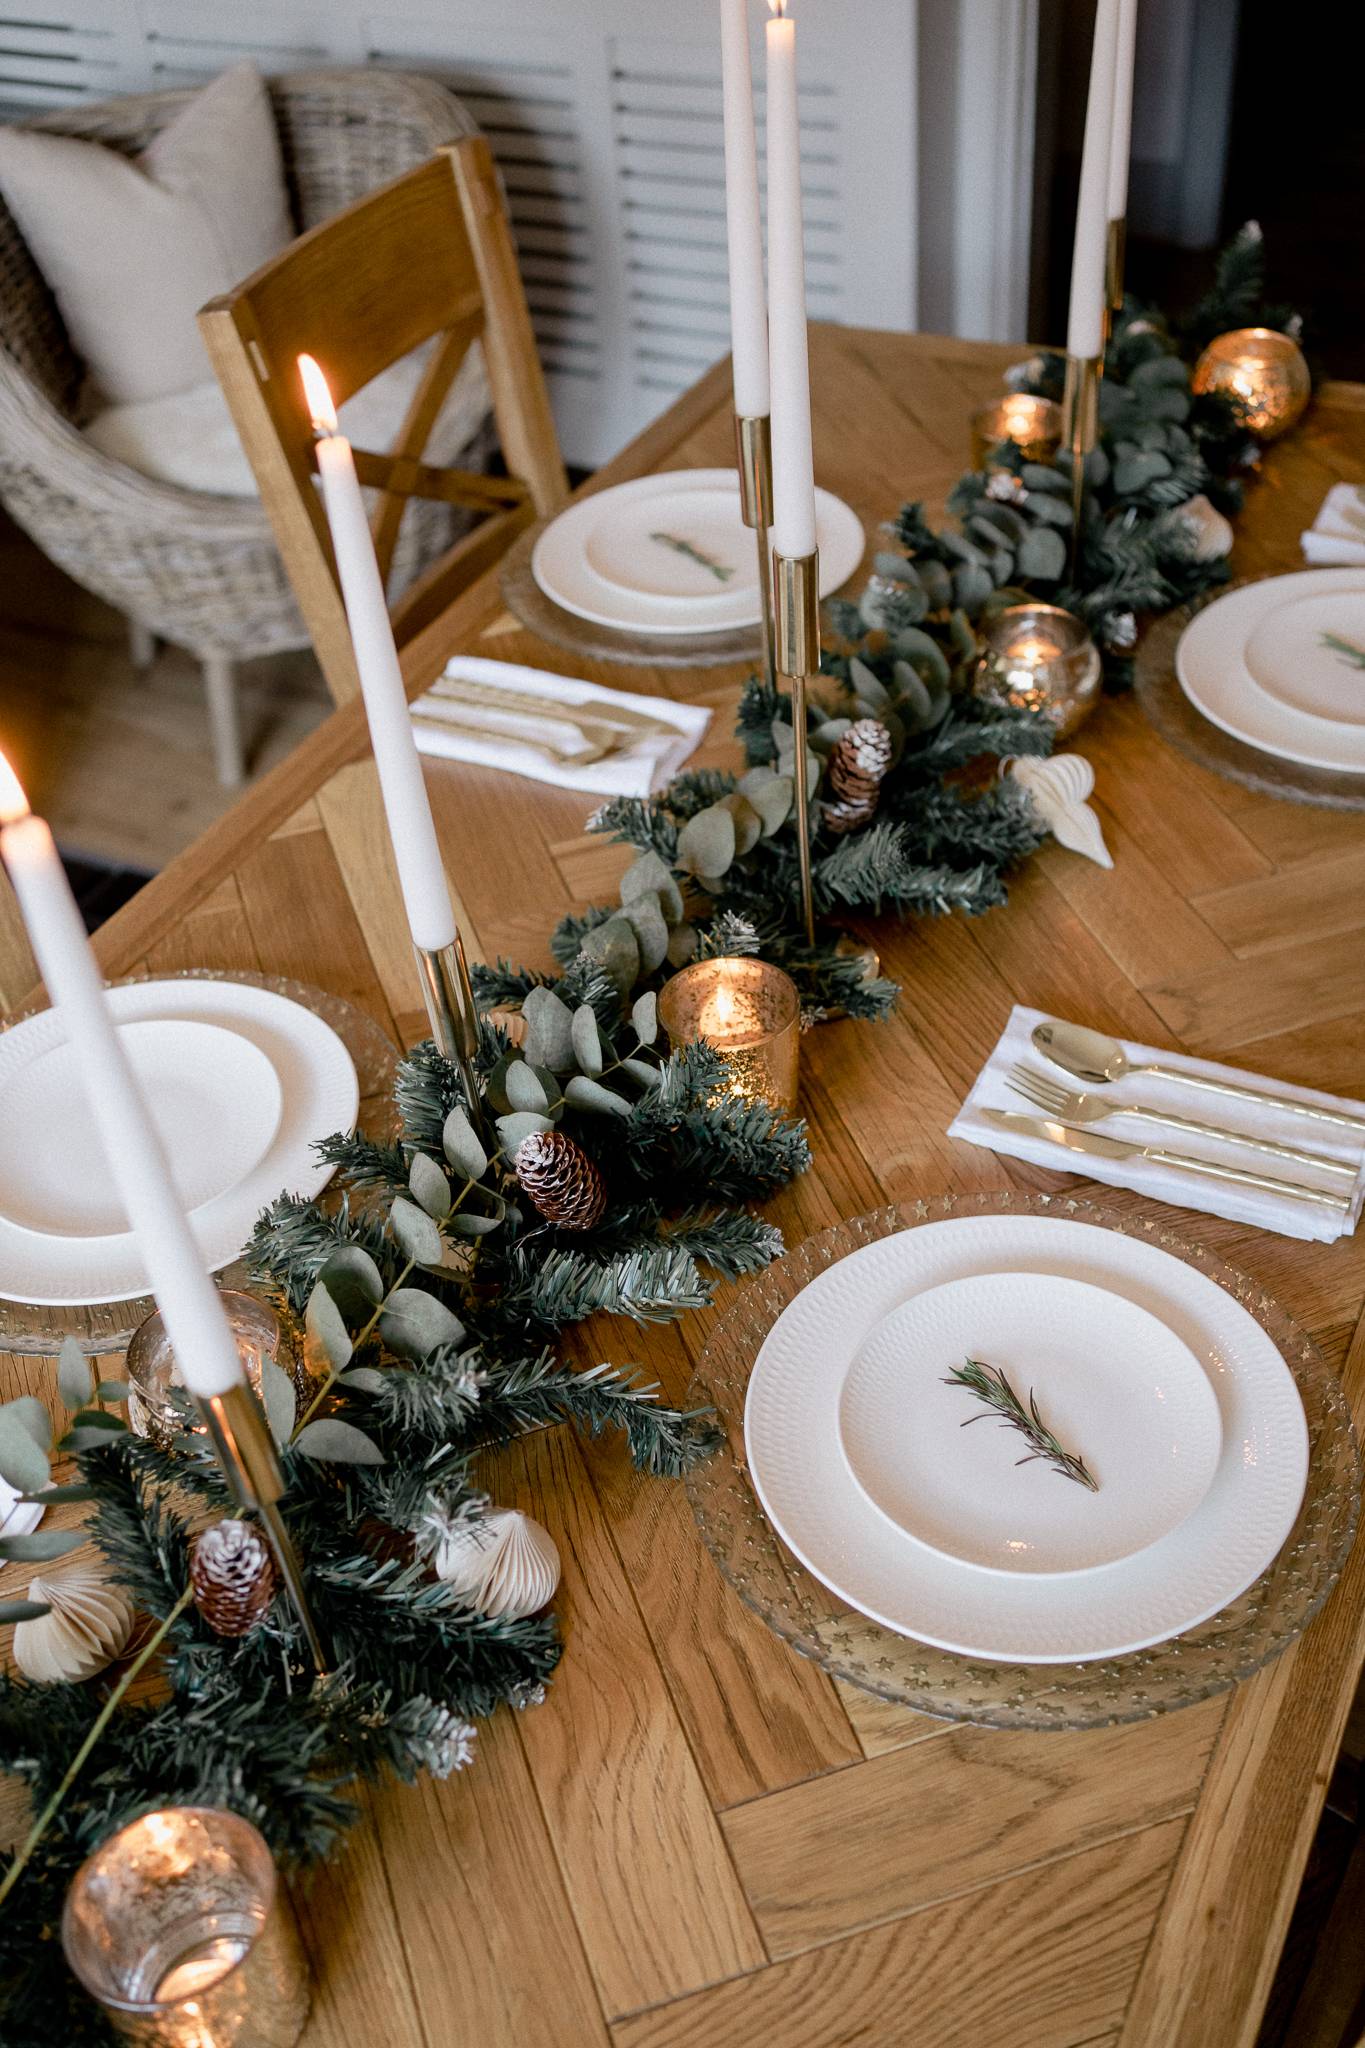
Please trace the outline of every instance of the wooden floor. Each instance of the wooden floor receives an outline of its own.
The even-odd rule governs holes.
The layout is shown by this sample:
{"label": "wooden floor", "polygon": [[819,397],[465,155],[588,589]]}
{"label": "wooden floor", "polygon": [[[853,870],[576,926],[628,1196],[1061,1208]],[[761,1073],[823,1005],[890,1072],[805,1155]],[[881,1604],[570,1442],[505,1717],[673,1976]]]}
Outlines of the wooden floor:
{"label": "wooden floor", "polygon": [[[181,650],[162,645],[145,673],[133,667],[123,617],[75,585],[0,514],[0,748],[12,758],[36,805],[50,820],[63,851],[106,866],[157,872],[227,810],[234,797],[215,781],[198,664]],[[238,696],[251,774],[259,775],[283,759],[332,707],[312,653],[300,651],[242,665]]]}

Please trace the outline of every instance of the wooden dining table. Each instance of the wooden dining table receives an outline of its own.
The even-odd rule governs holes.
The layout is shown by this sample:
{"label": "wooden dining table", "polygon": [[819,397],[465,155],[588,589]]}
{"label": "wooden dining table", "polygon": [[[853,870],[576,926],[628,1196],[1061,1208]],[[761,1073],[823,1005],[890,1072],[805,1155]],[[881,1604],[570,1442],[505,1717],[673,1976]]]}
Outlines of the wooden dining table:
{"label": "wooden dining table", "polygon": [[[1146,1722],[1089,1732],[1020,1732],[938,1722],[838,1683],[794,1653],[740,1602],[703,1548],[682,1486],[637,1475],[618,1442],[586,1443],[559,1427],[500,1452],[483,1475],[497,1498],[533,1510],[559,1542],[564,1657],[542,1705],[486,1723],[471,1767],[446,1782],[368,1787],[346,1844],[295,1888],[316,1983],[306,2048],[620,2048],[981,2048],[1251,2048],[1365,1655],[1365,1573],[1357,1550],[1325,1609],[1286,1654],[1236,1690]],[[815,1162],[768,1210],[790,1242],[888,1202],[956,1190],[1049,1190],[1086,1184],[947,1139],[948,1124],[1016,1002],[1347,1095],[1365,1085],[1365,834],[1362,817],[1251,793],[1184,758],[1155,734],[1132,696],[1104,700],[1077,741],[1094,765],[1112,872],[1050,844],[1012,879],[1008,905],[978,919],[883,919],[862,925],[903,994],[886,1022],[825,1022],[803,1039],[802,1096]],[[348,999],[406,1044],[427,1029],[360,709],[345,706],[97,934],[107,975],[200,968],[294,976]],[[969,454],[969,421],[1018,349],[824,326],[813,331],[816,476],[876,526],[914,498],[936,519]],[[561,914],[612,898],[629,853],[584,829],[589,799],[481,768],[430,761],[426,775],[469,950],[549,968],[548,934]],[[1165,1210],[1171,1225],[1252,1276],[1310,1331],[1365,1412],[1365,1252],[1356,1240],[1309,1244],[1198,1214]],[[506,609],[493,571],[406,650],[414,694],[461,650],[711,705],[715,715],[699,763],[732,767],[739,671],[593,664],[532,637]],[[1337,477],[1365,477],[1365,388],[1328,385],[1297,433],[1269,450],[1238,525],[1234,570],[1254,574],[1299,566],[1298,536]],[[586,486],[733,458],[728,371],[720,365]],[[716,1311],[654,1329],[601,1318],[565,1340],[579,1362],[638,1360],[672,1398],[682,1395]],[[48,1390],[50,1362],[11,1361],[6,1391]]]}

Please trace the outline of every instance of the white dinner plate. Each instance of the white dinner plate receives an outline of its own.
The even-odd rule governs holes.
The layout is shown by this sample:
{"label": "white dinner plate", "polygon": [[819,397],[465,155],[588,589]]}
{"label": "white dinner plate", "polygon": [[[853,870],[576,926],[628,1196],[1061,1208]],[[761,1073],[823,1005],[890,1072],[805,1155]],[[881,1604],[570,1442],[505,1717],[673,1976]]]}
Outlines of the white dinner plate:
{"label": "white dinner plate", "polygon": [[[1239,1303],[1196,1269],[1138,1238],[1057,1217],[979,1216],[927,1224],[864,1247],[821,1274],[785,1309],[763,1342],[746,1394],[745,1439],[749,1471],[763,1507],[780,1537],[813,1574],[848,1604],[899,1633],[959,1654],[1010,1663],[1082,1662],[1122,1655],[1174,1637],[1219,1611],[1255,1581],[1278,1553],[1297,1515],[1307,1474],[1308,1431],[1294,1379],[1271,1340]],[[1157,1316],[1202,1364],[1217,1398],[1223,1438],[1217,1469],[1203,1500],[1183,1522],[1145,1550],[1097,1570],[1053,1576],[987,1572],[932,1551],[887,1519],[858,1487],[841,1449],[837,1407],[849,1364],[871,1329],[903,1301],[950,1280],[999,1271],[1053,1274],[1099,1286]]]}
{"label": "white dinner plate", "polygon": [[[1145,1548],[1186,1519],[1206,1493],[1218,1463],[1222,1429],[1212,1385],[1191,1350],[1149,1311],[1105,1289],[1055,1275],[1009,1272],[974,1275],[919,1292],[876,1325],[855,1356],[839,1401],[839,1422],[845,1455],[862,1490],[894,1524],[934,1550],[980,1567],[1008,1572],[1063,1573],[1097,1568]],[[969,1359],[1004,1372],[1024,1407],[1035,1401],[1043,1423],[1066,1451],[1081,1458],[1095,1490],[1037,1457],[1017,1430],[950,1377]]]}
{"label": "white dinner plate", "polygon": [[[118,1032],[163,1144],[178,1196],[188,1210],[209,1202],[237,1184],[259,1162],[277,1131],[281,1112],[281,1083],[266,1053],[238,1033],[184,1018],[155,1018],[121,1024]],[[127,1232],[128,1221],[103,1155],[82,1087],[77,1053],[64,1042],[19,1065],[11,1065],[0,1082],[0,1215],[13,1224],[44,1234],[84,1238]]]}
{"label": "white dinner plate", "polygon": [[[554,603],[588,621],[615,629],[674,635],[732,631],[759,622],[761,615],[755,536],[741,520],[737,472],[726,469],[698,469],[638,478],[595,494],[569,507],[543,530],[533,549],[532,570],[537,584]],[[858,569],[866,537],[855,513],[832,493],[816,490],[821,597],[838,589]],[[678,541],[694,547],[714,568],[680,550]]]}
{"label": "white dinner plate", "polygon": [[[1295,607],[1312,599],[1301,634],[1305,665],[1320,677],[1322,649],[1313,640],[1307,621],[1319,617],[1318,606],[1360,600],[1345,616],[1354,621],[1365,608],[1365,568],[1332,568],[1296,572],[1243,585],[1199,610],[1180,637],[1175,656],[1176,673],[1186,696],[1214,725],[1259,750],[1302,764],[1342,772],[1365,773],[1365,725],[1340,716],[1325,717],[1287,699],[1294,687],[1280,630],[1273,623],[1282,616],[1290,621],[1283,631],[1295,635]],[[1354,704],[1353,686],[1365,686],[1365,674],[1342,667],[1340,703]],[[1248,666],[1253,645],[1260,648],[1260,676],[1276,678],[1277,695]],[[1320,684],[1309,684],[1313,694],[1320,696]]]}
{"label": "white dinner plate", "polygon": [[[237,1259],[261,1210],[282,1191],[310,1198],[324,1187],[335,1169],[316,1158],[315,1144],[324,1135],[353,1128],[360,1095],[354,1064],[337,1034],[312,1012],[279,994],[239,982],[179,978],[111,988],[108,998],[119,1023],[180,1018],[216,1026],[245,1040],[267,1058],[277,1077],[281,1098],[278,1127],[262,1156],[238,1183],[196,1209],[189,1219],[208,1271],[217,1271]],[[86,1239],[39,1234],[16,1226],[0,1213],[0,1298],[53,1306],[85,1305],[131,1299],[147,1291],[147,1276],[134,1236],[125,1231]],[[0,1092],[11,1072],[66,1041],[55,1012],[48,1010],[0,1035]]]}
{"label": "white dinner plate", "polygon": [[1281,605],[1260,620],[1248,637],[1244,656],[1250,674],[1268,695],[1308,715],[1354,726],[1365,726],[1365,588],[1298,598]]}

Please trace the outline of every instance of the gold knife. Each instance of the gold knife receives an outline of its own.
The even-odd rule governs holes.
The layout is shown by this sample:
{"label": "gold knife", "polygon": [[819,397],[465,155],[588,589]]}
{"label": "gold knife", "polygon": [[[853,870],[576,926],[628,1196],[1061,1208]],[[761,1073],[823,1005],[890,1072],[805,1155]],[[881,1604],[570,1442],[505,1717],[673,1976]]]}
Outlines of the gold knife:
{"label": "gold knife", "polygon": [[980,1112],[986,1122],[1003,1132],[1019,1136],[1029,1136],[1090,1157],[1124,1160],[1138,1158],[1267,1192],[1277,1197],[1314,1202],[1342,1214],[1349,1213],[1352,1196],[1323,1191],[1301,1184],[1197,1158],[1156,1146],[1148,1146],[1109,1137],[1089,1128],[1081,1128],[1045,1118],[1019,1113],[986,1109]]}

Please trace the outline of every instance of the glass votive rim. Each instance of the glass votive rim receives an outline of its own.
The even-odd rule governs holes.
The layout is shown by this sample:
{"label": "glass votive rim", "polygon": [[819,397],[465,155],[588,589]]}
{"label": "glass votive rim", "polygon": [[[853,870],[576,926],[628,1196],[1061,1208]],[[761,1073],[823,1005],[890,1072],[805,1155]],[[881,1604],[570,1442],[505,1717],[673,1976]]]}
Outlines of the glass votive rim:
{"label": "glass votive rim", "polygon": [[[138,2019],[174,2019],[184,2012],[187,2001],[219,1994],[232,1976],[245,1968],[261,1938],[267,1934],[280,1899],[278,1872],[265,1839],[248,1819],[224,1809],[202,1806],[174,1806],[146,1812],[114,1832],[93,1850],[72,1878],[62,1910],[61,1937],[65,1960],[84,1990],[104,2009]],[[95,1940],[94,1924],[100,1917],[107,1928],[112,1917],[91,1894],[92,1887],[108,1870],[111,1877],[120,1855],[131,1858],[136,1852],[134,1837],[167,1822],[198,1822],[216,1849],[227,1855],[250,1904],[235,1910],[248,1915],[254,1924],[239,1953],[214,1978],[165,2000],[155,1995],[174,1971],[183,1966],[193,1950],[190,1946],[166,1958],[156,1970],[151,1996],[138,1996],[129,1991],[127,1977],[109,1965],[97,1969],[102,1957],[86,1953]],[[201,1922],[209,1909],[201,1903],[197,1914]],[[88,1910],[91,1924],[82,1924],[82,1912]]]}
{"label": "glass votive rim", "polygon": [[[1102,667],[1099,651],[1082,619],[1058,606],[1032,601],[1003,609],[982,622],[983,650],[977,664],[974,687],[977,695],[1018,709],[1031,708],[1049,719],[1059,740],[1068,737],[1083,721],[1099,695]],[[1018,649],[1031,630],[1053,648],[1045,656],[1028,658]]]}
{"label": "glass votive rim", "polygon": [[[1070,661],[1094,644],[1083,620],[1059,606],[1040,602],[1027,603],[1003,608],[983,621],[983,635],[987,648],[1001,661],[1008,660],[1031,627],[1041,638],[1051,638],[1052,648],[1044,661],[1030,664],[1035,667],[1050,665],[1053,661]],[[1014,656],[1023,663],[1022,653]]]}
{"label": "glass votive rim", "polygon": [[[1028,459],[1041,462],[1049,461],[1060,446],[1063,432],[1062,412],[1056,402],[1037,393],[1018,392],[1005,394],[975,412],[971,421],[974,467],[982,467],[992,449],[1004,446],[1016,448]],[[1033,424],[1027,432],[1010,431],[1008,417],[1026,412],[1032,416]]]}
{"label": "glass votive rim", "polygon": [[[135,1433],[158,1443],[179,1436],[187,1425],[171,1406],[170,1395],[185,1388],[159,1309],[155,1309],[131,1335],[125,1358],[125,1371],[130,1389],[129,1422]],[[248,1380],[259,1399],[262,1394],[259,1369],[251,1370],[256,1357],[278,1363],[288,1372],[300,1394],[305,1393],[303,1361],[273,1309],[260,1298],[245,1291],[224,1288],[219,1291]]]}

